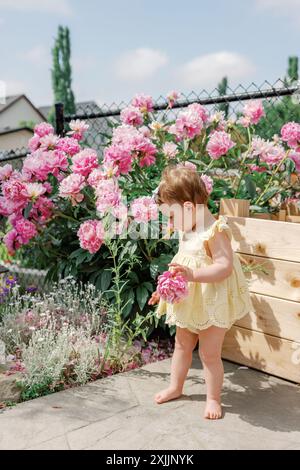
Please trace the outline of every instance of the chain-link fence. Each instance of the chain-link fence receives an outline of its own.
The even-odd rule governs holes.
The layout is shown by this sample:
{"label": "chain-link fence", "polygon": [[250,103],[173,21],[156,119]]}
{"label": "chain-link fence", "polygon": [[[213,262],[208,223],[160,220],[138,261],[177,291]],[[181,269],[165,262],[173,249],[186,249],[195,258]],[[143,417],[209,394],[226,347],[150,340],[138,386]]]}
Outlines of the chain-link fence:
{"label": "chain-link fence", "polygon": [[[240,114],[245,103],[250,100],[263,99],[266,114],[257,127],[257,132],[261,137],[268,138],[279,132],[284,123],[290,121],[300,122],[300,83],[289,84],[284,80],[279,79],[273,83],[265,81],[259,85],[252,83],[248,86],[239,85],[234,88],[227,86],[220,95],[220,89],[216,88],[210,92],[205,89],[198,93],[193,91],[187,95],[181,94],[179,99],[170,110],[167,101],[163,95],[156,99],[154,109],[155,118],[159,121],[170,121],[175,120],[179,112],[191,103],[199,103],[205,106],[209,112],[223,111],[226,118],[234,119]],[[56,104],[56,132],[61,135],[68,130],[68,124],[71,120],[80,119],[87,121],[89,129],[84,143],[97,151],[101,155],[111,136],[113,127],[120,122],[120,112],[131,103],[127,102],[115,103],[108,105],[104,104],[100,107],[94,101],[77,105],[77,111],[75,115],[64,115],[63,104]],[[0,151],[0,164],[10,163],[16,168],[20,168],[22,164],[22,159],[26,157],[28,151],[24,148],[17,151]]]}
{"label": "chain-link fence", "polygon": [[[161,96],[156,100],[154,108],[155,118],[159,121],[170,121],[175,120],[179,112],[191,103],[199,103],[205,106],[210,113],[220,111],[224,112],[226,118],[233,119],[238,117],[247,101],[261,99],[263,100],[266,114],[257,127],[257,132],[261,137],[270,138],[275,134],[280,132],[282,125],[289,121],[300,121],[300,113],[299,84],[289,85],[284,80],[277,80],[273,85],[267,81],[258,86],[253,83],[247,87],[240,85],[233,89],[227,86],[222,95],[219,89],[215,89],[210,93],[203,89],[200,93],[191,92],[187,95],[181,94],[179,99],[170,110],[166,98]],[[76,115],[64,116],[62,106],[57,115],[57,125],[60,133],[67,129],[68,124],[71,120],[80,119],[87,121],[90,127],[86,137],[86,144],[98,151],[101,155],[111,136],[113,127],[120,121],[120,111],[131,103],[123,102],[118,105],[114,103],[109,106],[104,104],[101,109],[95,104],[89,104],[79,107]]]}

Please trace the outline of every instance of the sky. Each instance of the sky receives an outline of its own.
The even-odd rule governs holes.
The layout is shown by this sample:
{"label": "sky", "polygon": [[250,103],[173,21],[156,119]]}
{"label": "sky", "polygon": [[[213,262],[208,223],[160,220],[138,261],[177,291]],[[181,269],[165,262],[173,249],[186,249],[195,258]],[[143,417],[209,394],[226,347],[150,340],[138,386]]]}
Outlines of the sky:
{"label": "sky", "polygon": [[246,87],[253,82],[260,85],[265,79],[272,83],[286,74],[288,55],[300,55],[300,0],[96,0],[0,0],[0,89],[5,82],[6,94],[25,93],[36,106],[51,104],[53,100],[51,81],[51,50],[59,25],[68,26],[71,32],[73,87],[77,101],[94,100],[100,104],[127,102],[137,93],[145,93],[157,98],[173,90],[186,93],[205,89],[209,92],[213,90],[224,75],[228,75],[230,87],[234,87],[241,82]]}

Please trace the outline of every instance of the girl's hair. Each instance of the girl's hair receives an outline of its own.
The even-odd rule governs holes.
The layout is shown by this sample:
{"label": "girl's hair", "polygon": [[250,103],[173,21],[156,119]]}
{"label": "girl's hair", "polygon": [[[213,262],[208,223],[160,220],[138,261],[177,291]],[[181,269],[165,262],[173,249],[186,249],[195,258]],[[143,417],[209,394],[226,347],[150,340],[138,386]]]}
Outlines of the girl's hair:
{"label": "girl's hair", "polygon": [[205,184],[196,170],[187,167],[174,165],[173,164],[166,167],[163,172],[161,181],[158,188],[157,197],[157,204],[170,203],[183,203],[187,201],[193,202],[195,204],[207,204],[208,200],[208,195]]}

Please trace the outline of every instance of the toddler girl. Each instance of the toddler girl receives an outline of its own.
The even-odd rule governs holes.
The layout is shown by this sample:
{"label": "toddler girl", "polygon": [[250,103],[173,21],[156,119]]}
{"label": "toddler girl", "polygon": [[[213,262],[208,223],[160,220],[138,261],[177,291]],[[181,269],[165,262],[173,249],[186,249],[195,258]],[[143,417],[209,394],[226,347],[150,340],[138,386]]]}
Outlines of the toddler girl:
{"label": "toddler girl", "polygon": [[230,328],[234,322],[253,309],[247,285],[238,256],[233,252],[230,241],[232,234],[225,217],[221,215],[217,221],[207,207],[208,196],[205,185],[196,170],[178,165],[168,167],[164,170],[157,194],[157,201],[163,214],[169,217],[170,222],[179,235],[179,250],[169,265],[171,270],[184,276],[188,283],[189,295],[178,303],[170,304],[161,299],[157,291],[152,294],[149,305],[158,303],[155,314],[159,317],[165,314],[167,324],[176,326],[175,348],[171,365],[171,378],[169,387],[159,392],[155,397],[156,403],[160,404],[181,396],[185,380],[192,361],[192,354],[199,340],[199,352],[203,366],[207,391],[207,398],[204,416],[209,419],[217,419],[222,417],[221,400],[221,393],[224,372],[221,357],[222,346],[226,330]]}

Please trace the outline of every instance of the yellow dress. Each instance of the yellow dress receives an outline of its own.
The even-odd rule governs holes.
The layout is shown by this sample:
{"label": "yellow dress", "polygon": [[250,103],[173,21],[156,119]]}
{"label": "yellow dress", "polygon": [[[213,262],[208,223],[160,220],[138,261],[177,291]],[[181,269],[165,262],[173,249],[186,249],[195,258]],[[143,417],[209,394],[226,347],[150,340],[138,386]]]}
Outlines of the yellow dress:
{"label": "yellow dress", "polygon": [[[253,306],[250,297],[247,281],[242,270],[241,264],[237,254],[233,252],[233,270],[230,276],[223,281],[212,283],[188,282],[189,295],[178,303],[170,304],[160,298],[155,314],[158,318],[166,314],[165,322],[169,325],[176,325],[196,333],[213,325],[219,327],[229,329],[234,322],[253,310]],[[195,269],[213,264],[212,258],[208,256],[203,243],[213,237],[217,231],[224,231],[231,241],[232,233],[225,216],[220,216],[205,232],[192,231],[187,238],[185,232],[179,231],[179,249],[172,261],[190,268]]]}

